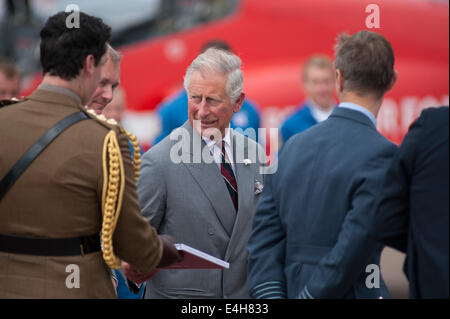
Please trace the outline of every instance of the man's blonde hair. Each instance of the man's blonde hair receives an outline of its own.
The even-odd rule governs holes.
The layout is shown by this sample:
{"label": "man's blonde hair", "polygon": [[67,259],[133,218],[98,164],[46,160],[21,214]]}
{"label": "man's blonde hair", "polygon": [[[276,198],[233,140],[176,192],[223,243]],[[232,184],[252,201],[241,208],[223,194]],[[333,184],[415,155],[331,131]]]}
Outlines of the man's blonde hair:
{"label": "man's blonde hair", "polygon": [[331,58],[330,59],[327,55],[321,54],[317,54],[312,56],[305,62],[303,69],[303,82],[307,81],[308,70],[312,67],[316,67],[322,69],[329,69],[332,75],[333,75],[334,70]]}

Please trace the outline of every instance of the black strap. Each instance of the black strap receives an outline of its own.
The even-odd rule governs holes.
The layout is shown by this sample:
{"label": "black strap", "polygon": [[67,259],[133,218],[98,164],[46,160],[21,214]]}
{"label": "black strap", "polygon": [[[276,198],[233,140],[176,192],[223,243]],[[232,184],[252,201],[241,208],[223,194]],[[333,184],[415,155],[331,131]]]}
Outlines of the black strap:
{"label": "black strap", "polygon": [[19,100],[15,99],[11,99],[9,100],[0,100],[0,108],[2,108],[2,107],[15,104],[19,102]]}
{"label": "black strap", "polygon": [[84,237],[66,238],[44,238],[28,237],[13,235],[8,235],[0,234],[0,251],[10,253],[31,255],[40,256],[69,256],[82,255],[100,251],[101,247],[100,242],[100,235],[98,233]]}
{"label": "black strap", "polygon": [[3,178],[0,183],[0,201],[15,182],[41,152],[61,133],[70,126],[78,122],[90,118],[85,113],[80,111],[81,112],[74,113],[66,117],[57,123],[52,127],[33,144],[28,150],[15,164]]}

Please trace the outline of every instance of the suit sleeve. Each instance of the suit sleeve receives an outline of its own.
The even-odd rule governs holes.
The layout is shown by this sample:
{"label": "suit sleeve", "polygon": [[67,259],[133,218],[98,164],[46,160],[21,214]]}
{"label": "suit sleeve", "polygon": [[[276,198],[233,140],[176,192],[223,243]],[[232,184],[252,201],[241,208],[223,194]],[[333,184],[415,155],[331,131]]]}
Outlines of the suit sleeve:
{"label": "suit sleeve", "polygon": [[248,255],[248,283],[251,297],[256,299],[265,298],[277,299],[278,298],[286,298],[286,289],[284,273],[285,235],[276,207],[272,191],[272,181],[273,175],[266,175],[264,187],[254,218],[253,229],[247,245]]}
{"label": "suit sleeve", "polygon": [[373,231],[373,235],[381,244],[388,245],[401,251],[406,252],[408,226],[409,224],[409,196],[411,180],[415,167],[415,162],[418,152],[417,146],[422,145],[423,125],[425,111],[420,118],[412,124],[408,133],[405,137],[401,146],[396,153],[387,174],[378,200],[377,209]]}
{"label": "suit sleeve", "polygon": [[165,215],[167,193],[165,181],[163,174],[163,169],[158,165],[158,161],[154,159],[154,154],[150,151],[143,156],[140,174],[138,182],[138,191],[139,201],[142,208],[142,213],[146,219],[150,222],[150,224],[158,230]]}
{"label": "suit sleeve", "polygon": [[113,238],[115,251],[118,256],[130,264],[137,271],[144,274],[148,273],[154,269],[159,263],[162,256],[162,251],[163,247],[155,229],[151,227],[141,213],[136,190],[136,184],[134,180],[134,168],[132,164],[128,141],[127,137],[123,133],[119,133],[118,136],[125,172],[125,186],[122,207]]}
{"label": "suit sleeve", "polygon": [[385,150],[384,154],[371,161],[361,169],[358,170],[360,175],[353,178],[353,186],[351,207],[345,218],[336,243],[328,254],[319,262],[306,285],[297,297],[306,299],[317,298],[342,298],[349,290],[365,268],[370,258],[376,251],[380,249],[370,235],[370,228],[373,222],[374,208],[377,194],[395,150],[394,145],[389,151]]}

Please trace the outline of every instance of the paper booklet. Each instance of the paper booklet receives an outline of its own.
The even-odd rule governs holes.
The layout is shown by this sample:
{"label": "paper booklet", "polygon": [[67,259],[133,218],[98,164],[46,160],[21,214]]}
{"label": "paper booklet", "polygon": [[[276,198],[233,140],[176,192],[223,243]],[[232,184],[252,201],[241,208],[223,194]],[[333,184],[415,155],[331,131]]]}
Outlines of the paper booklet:
{"label": "paper booklet", "polygon": [[177,250],[184,256],[183,261],[175,263],[161,269],[229,269],[229,263],[196,249],[184,244],[174,244]]}

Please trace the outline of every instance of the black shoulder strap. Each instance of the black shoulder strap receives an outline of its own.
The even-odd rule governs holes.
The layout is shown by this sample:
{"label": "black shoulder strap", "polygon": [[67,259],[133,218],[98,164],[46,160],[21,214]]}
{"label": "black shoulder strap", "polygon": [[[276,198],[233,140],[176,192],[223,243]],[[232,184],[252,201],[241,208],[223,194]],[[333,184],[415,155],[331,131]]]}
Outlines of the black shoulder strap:
{"label": "black shoulder strap", "polygon": [[24,155],[20,158],[3,178],[0,182],[0,201],[15,182],[41,152],[61,133],[70,126],[78,122],[90,118],[85,113],[80,111],[81,112],[74,113],[64,118],[53,126],[32,145]]}
{"label": "black shoulder strap", "polygon": [[20,102],[19,100],[15,99],[12,99],[8,100],[0,100],[0,108],[2,108],[2,107],[18,103],[19,102]]}

